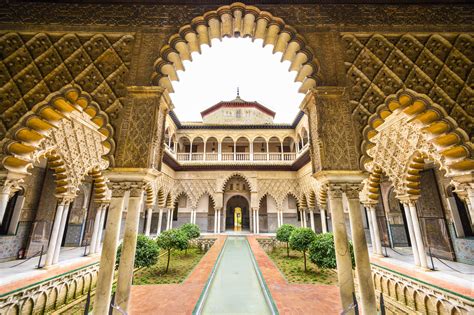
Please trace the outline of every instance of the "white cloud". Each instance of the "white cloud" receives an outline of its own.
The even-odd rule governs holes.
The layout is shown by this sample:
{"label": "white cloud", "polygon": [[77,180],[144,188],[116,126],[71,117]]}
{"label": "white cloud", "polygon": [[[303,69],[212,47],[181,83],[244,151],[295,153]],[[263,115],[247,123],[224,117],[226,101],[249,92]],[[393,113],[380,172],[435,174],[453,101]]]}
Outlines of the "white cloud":
{"label": "white cloud", "polygon": [[240,87],[240,97],[247,101],[256,101],[276,112],[275,122],[291,123],[299,110],[299,106],[305,95],[297,92],[302,83],[294,82],[296,72],[288,72],[290,65],[289,61],[281,62],[281,53],[272,54],[273,46],[268,45],[263,49],[261,40],[252,41],[248,38],[225,38],[221,41],[213,40],[212,47],[201,46],[201,54],[193,53],[193,62],[184,61],[186,72],[178,71],[179,81],[172,82],[175,92],[170,95],[175,107],[175,111],[180,121],[201,121],[200,112],[205,109],[221,101],[232,100],[236,95],[236,88]]}

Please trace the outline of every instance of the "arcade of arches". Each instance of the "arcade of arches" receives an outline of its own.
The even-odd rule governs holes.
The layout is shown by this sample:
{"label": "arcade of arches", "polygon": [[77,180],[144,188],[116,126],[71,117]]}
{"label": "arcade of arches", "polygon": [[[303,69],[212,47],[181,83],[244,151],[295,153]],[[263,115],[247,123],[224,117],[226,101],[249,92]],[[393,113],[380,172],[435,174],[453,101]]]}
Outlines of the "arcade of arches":
{"label": "arcade of arches", "polygon": [[[0,134],[1,138],[0,243],[0,314],[42,314],[86,294],[89,288],[95,288],[94,314],[108,314],[118,244],[123,244],[114,301],[124,312],[134,309],[130,297],[137,234],[156,235],[189,222],[197,224],[204,235],[240,234],[271,236],[283,224],[307,227],[318,233],[334,232],[336,251],[340,310],[349,308],[355,291],[363,314],[375,314],[381,292],[389,312],[409,314],[468,314],[474,312],[473,282],[444,270],[428,272],[435,261],[472,275],[474,262],[474,122],[473,113],[474,11],[472,5],[462,3],[446,5],[439,1],[424,5],[347,4],[283,4],[279,1],[263,1],[264,6],[239,3],[220,6],[209,0],[197,5],[178,0],[166,5],[130,1],[116,6],[96,0],[84,3],[10,1],[0,13]],[[169,95],[180,72],[202,46],[225,37],[250,37],[272,47],[289,66],[305,97],[292,124],[273,124],[274,113],[262,104],[241,99],[224,100],[202,112],[202,122],[180,122]],[[11,261],[27,258],[36,259],[42,253],[41,271]],[[347,241],[353,242],[356,264],[353,273]],[[277,308],[292,308],[276,298]],[[319,301],[310,301],[314,309]]]}

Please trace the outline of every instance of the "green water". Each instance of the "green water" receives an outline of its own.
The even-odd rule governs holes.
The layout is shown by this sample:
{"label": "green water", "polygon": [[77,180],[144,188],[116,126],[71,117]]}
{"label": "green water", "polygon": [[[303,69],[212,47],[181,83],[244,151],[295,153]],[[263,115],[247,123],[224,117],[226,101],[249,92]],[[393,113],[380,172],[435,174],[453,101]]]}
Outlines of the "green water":
{"label": "green water", "polygon": [[250,250],[245,237],[228,237],[215,273],[206,296],[202,310],[202,314],[272,314],[263,290],[260,284],[253,262]]}

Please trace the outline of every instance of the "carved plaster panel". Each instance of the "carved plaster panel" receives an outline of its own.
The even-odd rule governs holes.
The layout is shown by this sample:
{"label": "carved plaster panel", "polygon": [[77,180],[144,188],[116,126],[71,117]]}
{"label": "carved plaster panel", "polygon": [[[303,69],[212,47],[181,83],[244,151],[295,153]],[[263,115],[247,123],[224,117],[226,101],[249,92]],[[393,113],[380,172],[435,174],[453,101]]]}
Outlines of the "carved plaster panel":
{"label": "carved plaster panel", "polygon": [[361,34],[346,34],[342,36],[345,47],[345,61],[347,72],[347,76],[351,83],[351,100],[353,115],[360,123],[360,132],[367,124],[368,119],[385,100],[387,96],[406,88],[427,95],[436,103],[442,106],[446,111],[470,137],[474,140],[474,128],[473,83],[472,68],[474,59],[473,50],[474,42],[472,34],[463,33],[461,34],[431,34],[425,35],[411,34],[395,35],[375,34],[371,35]]}
{"label": "carved plaster panel", "polygon": [[[0,34],[0,49],[2,56],[0,63],[0,139],[17,122],[19,118],[53,92],[57,91],[69,84],[76,84],[89,94],[112,119],[116,118],[118,111],[123,107],[120,98],[126,93],[124,82],[128,75],[129,70],[130,58],[134,37],[129,35],[78,33],[43,33],[9,32]],[[28,13],[33,13],[33,9],[28,9]]]}

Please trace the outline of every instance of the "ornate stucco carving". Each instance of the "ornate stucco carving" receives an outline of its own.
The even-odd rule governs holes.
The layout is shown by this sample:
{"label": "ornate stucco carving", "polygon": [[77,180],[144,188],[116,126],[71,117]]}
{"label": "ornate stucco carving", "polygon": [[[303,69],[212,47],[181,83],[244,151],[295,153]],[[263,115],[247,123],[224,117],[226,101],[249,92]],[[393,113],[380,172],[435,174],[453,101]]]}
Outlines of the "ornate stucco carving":
{"label": "ornate stucco carving", "polygon": [[[57,91],[69,84],[79,85],[83,90],[91,95],[94,101],[98,103],[103,111],[112,118],[116,118],[118,112],[122,107],[121,97],[125,95],[124,82],[128,75],[131,51],[133,44],[134,37],[128,34],[74,33],[44,33],[8,32],[0,35],[0,48],[2,52],[0,64],[0,137],[4,136],[9,129],[26,113],[52,93]],[[34,11],[27,9],[30,13]]]}
{"label": "ornate stucco carving", "polygon": [[375,34],[358,34],[348,33],[341,36],[345,46],[345,62],[347,70],[347,76],[351,83],[351,100],[353,115],[360,123],[360,128],[366,127],[369,116],[375,113],[377,109],[389,95],[393,94],[402,89],[409,89],[425,94],[442,107],[473,140],[474,134],[474,108],[472,104],[473,93],[470,75],[474,59],[472,52],[473,40],[472,34],[467,33],[459,34],[409,34],[397,35]]}

